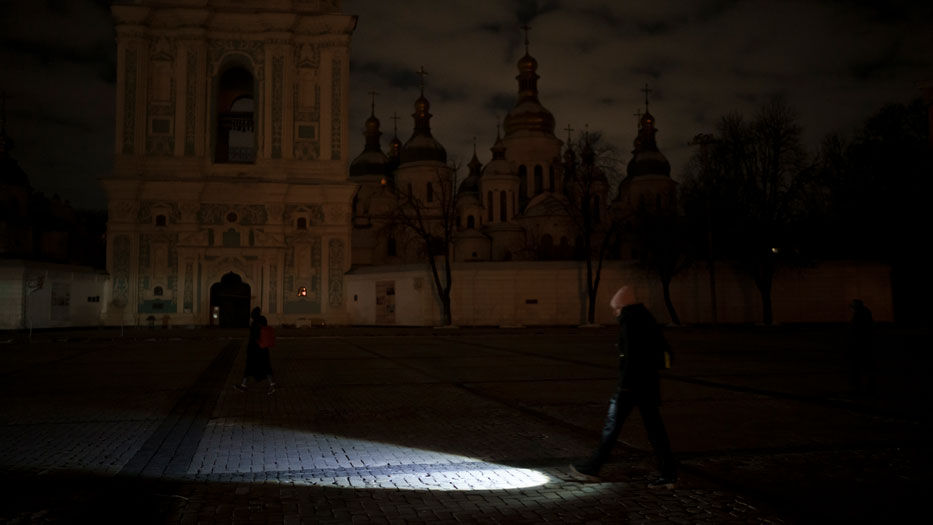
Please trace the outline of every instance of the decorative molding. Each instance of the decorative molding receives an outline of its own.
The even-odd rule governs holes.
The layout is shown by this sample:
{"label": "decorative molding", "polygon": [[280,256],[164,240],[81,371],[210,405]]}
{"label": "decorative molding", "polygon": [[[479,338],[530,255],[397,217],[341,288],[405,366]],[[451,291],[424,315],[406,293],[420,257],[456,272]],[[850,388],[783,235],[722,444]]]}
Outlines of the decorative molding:
{"label": "decorative molding", "polygon": [[209,41],[209,53],[212,71],[217,71],[221,61],[229,54],[234,53],[245,54],[251,58],[256,69],[255,73],[258,81],[263,78],[264,50],[264,42],[260,40],[213,39]]}
{"label": "decorative molding", "polygon": [[318,46],[305,43],[295,46],[295,62],[298,68],[303,68],[318,69],[320,65],[320,51]]}
{"label": "decorative molding", "polygon": [[179,234],[179,245],[186,246],[196,246],[205,247],[209,246],[208,230],[200,230],[195,232],[187,232]]}
{"label": "decorative molding", "polygon": [[108,213],[110,222],[132,222],[136,219],[139,207],[138,201],[120,200],[111,202]]}
{"label": "decorative molding", "polygon": [[281,223],[285,206],[279,203],[266,204],[266,208],[268,212],[268,216],[272,219],[276,219]]}
{"label": "decorative molding", "polygon": [[178,203],[174,202],[154,201],[139,201],[139,207],[136,215],[137,223],[142,224],[151,223],[153,219],[153,210],[155,209],[167,211],[167,216],[175,223],[179,222],[181,218],[181,212],[179,208]]}
{"label": "decorative molding", "polygon": [[183,307],[185,312],[191,312],[193,309],[193,262],[187,262],[185,268],[185,277],[183,301]]}
{"label": "decorative molding", "polygon": [[135,49],[127,48],[124,53],[125,74],[124,81],[124,103],[123,144],[122,153],[129,155],[134,153],[135,149],[135,127],[136,105],[137,61],[137,54]]}
{"label": "decorative molding", "polygon": [[113,301],[115,305],[122,307],[128,303],[129,291],[130,251],[130,237],[127,235],[119,235],[114,238],[113,245],[113,277],[114,281],[113,294]]}
{"label": "decorative molding", "polygon": [[269,292],[267,312],[271,314],[276,313],[277,297],[277,268],[274,264],[269,266]]}
{"label": "decorative molding", "polygon": [[342,125],[341,121],[342,107],[341,91],[342,83],[342,60],[339,58],[333,58],[331,63],[332,75],[331,133],[331,160],[339,160],[341,155],[341,133]]}
{"label": "decorative molding", "polygon": [[309,220],[308,226],[320,225],[325,222],[325,216],[321,205],[312,204],[310,205],[287,205],[282,218],[284,223],[292,224],[297,217],[302,216],[306,216]]}
{"label": "decorative molding", "polygon": [[184,151],[184,156],[191,156],[195,155],[196,114],[197,87],[200,80],[198,77],[198,50],[189,50],[187,54],[186,75],[185,112]]}
{"label": "decorative molding", "polygon": [[280,56],[276,56],[272,58],[272,122],[272,143],[271,158],[276,159],[282,158],[283,98],[284,94],[283,83],[284,85],[284,57]]}
{"label": "decorative molding", "polygon": [[174,61],[175,59],[176,50],[174,41],[166,37],[165,36],[153,38],[154,43],[150,46],[150,60],[156,61],[154,60]]}
{"label": "decorative molding", "polygon": [[202,203],[197,214],[197,222],[202,225],[214,225],[227,224],[226,219],[227,212],[234,211],[238,217],[237,224],[242,225],[265,225],[268,219],[268,214],[264,205],[222,204],[206,204]]}
{"label": "decorative molding", "polygon": [[330,239],[328,245],[329,254],[328,261],[328,303],[330,307],[335,308],[342,307],[344,296],[343,284],[344,248],[344,242],[340,239]]}
{"label": "decorative molding", "polygon": [[262,230],[255,230],[255,246],[262,247],[281,247],[285,246],[285,237],[283,233],[279,232],[266,232]]}

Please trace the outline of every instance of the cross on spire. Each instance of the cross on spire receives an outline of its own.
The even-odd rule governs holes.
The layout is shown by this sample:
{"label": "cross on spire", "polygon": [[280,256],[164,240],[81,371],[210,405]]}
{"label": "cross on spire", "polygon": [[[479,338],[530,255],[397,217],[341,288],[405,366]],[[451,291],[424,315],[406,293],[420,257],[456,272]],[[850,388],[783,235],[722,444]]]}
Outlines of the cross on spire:
{"label": "cross on spire", "polygon": [[372,98],[371,107],[371,111],[372,115],[374,115],[375,97],[375,96],[379,94],[379,93],[374,90],[371,90],[367,93],[370,94]]}
{"label": "cross on spire", "polygon": [[418,71],[417,72],[417,73],[420,77],[420,83],[421,93],[423,96],[424,92],[424,87],[425,79],[424,77],[428,75],[428,74],[422,65]]}
{"label": "cross on spire", "polygon": [[648,112],[648,108],[649,104],[648,94],[654,90],[649,89],[647,84],[646,82],[644,87],[641,91],[645,92],[645,102],[646,112]]}
{"label": "cross on spire", "polygon": [[397,112],[393,112],[393,114],[391,118],[393,121],[394,131],[394,133],[397,137],[397,123],[400,117],[397,116]]}
{"label": "cross on spire", "polygon": [[529,41],[528,36],[529,30],[532,28],[526,23],[521,26],[521,28],[525,34],[524,42],[526,55],[528,54],[529,50]]}
{"label": "cross on spire", "polygon": [[567,134],[568,140],[567,142],[568,148],[572,141],[572,136],[571,134],[574,129],[573,129],[569,123],[568,124],[566,128],[564,128],[568,135]]}

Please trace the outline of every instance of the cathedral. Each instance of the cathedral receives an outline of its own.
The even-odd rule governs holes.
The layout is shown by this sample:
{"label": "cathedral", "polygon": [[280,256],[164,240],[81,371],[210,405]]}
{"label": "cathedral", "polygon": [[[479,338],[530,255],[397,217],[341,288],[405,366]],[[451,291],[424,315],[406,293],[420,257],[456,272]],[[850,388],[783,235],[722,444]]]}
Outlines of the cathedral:
{"label": "cathedral", "polygon": [[[657,146],[654,117],[647,111],[640,116],[638,133],[624,179],[614,193],[586,140],[579,154],[570,146],[570,126],[566,146],[555,134],[555,117],[539,100],[537,60],[529,54],[527,35],[524,55],[517,62],[518,89],[515,106],[508,113],[491,149],[491,159],[483,166],[475,151],[459,184],[444,184],[452,176],[444,147],[431,135],[429,104],[422,91],[414,106],[413,134],[403,145],[395,133],[385,154],[380,146],[380,123],[373,110],[364,127],[365,149],[350,163],[350,179],[361,186],[354,203],[353,266],[412,263],[425,261],[421,240],[403,228],[393,227],[391,213],[399,204],[399,196],[414,196],[430,220],[441,221],[444,187],[455,193],[451,210],[455,231],[451,247],[454,261],[536,261],[582,259],[585,253],[583,235],[600,238],[608,233],[611,224],[631,223],[639,206],[651,210],[670,209],[674,207],[676,182],[670,177],[670,165]],[[632,258],[621,231],[622,244],[615,247],[614,258]]]}
{"label": "cathedral", "polygon": [[[103,322],[112,324],[245,326],[251,308],[259,306],[274,324],[290,325],[350,323],[345,282],[349,269],[425,262],[425,251],[449,250],[455,262],[581,259],[582,236],[576,209],[587,208],[586,219],[597,226],[585,234],[598,235],[636,199],[673,196],[670,167],[655,145],[653,116],[645,114],[622,194],[612,195],[606,177],[597,172],[581,195],[577,175],[586,171],[586,149],[579,157],[555,135],[555,118],[539,99],[537,62],[528,51],[517,62],[518,95],[491,147],[491,159],[482,166],[475,150],[461,181],[448,162],[446,148],[431,134],[431,107],[423,86],[414,106],[412,135],[403,144],[396,133],[384,153],[375,106],[364,127],[365,149],[351,163],[348,154],[349,45],[357,17],[341,14],[339,2],[324,0],[276,0],[246,3],[232,0],[143,0],[112,5],[117,37],[117,87],[114,171],[101,181],[108,197],[107,270],[111,278]],[[392,220],[401,195],[420,205],[428,239],[440,238],[446,220],[450,226],[449,246],[438,249]]]}
{"label": "cathedral", "polygon": [[357,17],[342,14],[337,0],[236,1],[232,0],[140,0],[112,5],[117,37],[117,95],[116,138],[113,174],[100,180],[108,196],[107,268],[112,282],[104,322],[112,324],[203,325],[246,326],[250,309],[258,305],[274,324],[346,323],[343,278],[351,263],[351,205],[357,187],[347,177],[349,45]]}
{"label": "cathedral", "polygon": [[[358,19],[342,13],[339,0],[134,0],[112,4],[117,44],[116,116],[113,172],[100,180],[108,199],[106,287],[79,289],[62,281],[42,288],[40,279],[17,267],[9,275],[39,287],[19,286],[39,310],[48,301],[73,309],[66,287],[99,307],[80,310],[98,314],[102,325],[246,327],[251,308],[259,307],[274,326],[359,325],[431,325],[454,318],[458,324],[511,326],[585,323],[591,257],[598,251],[614,262],[603,267],[600,297],[623,283],[636,285],[649,307],[660,305],[658,280],[635,265],[637,220],[643,211],[666,213],[676,208],[671,166],[658,147],[656,122],[645,101],[629,162],[617,187],[604,172],[587,138],[572,146],[569,125],[566,144],[555,135],[556,119],[541,101],[537,60],[531,55],[526,32],[524,55],[518,59],[516,101],[498,129],[485,165],[475,149],[466,167],[452,166],[442,142],[431,133],[430,87],[423,84],[413,105],[411,137],[400,141],[397,127],[385,150],[374,99],[364,127],[365,147],[353,158],[348,151],[349,44]],[[726,269],[717,278],[718,319],[745,323],[757,316],[748,278]],[[707,322],[713,290],[699,267],[677,278],[675,299],[687,322]],[[814,301],[830,301],[833,293],[815,297],[800,292],[776,299],[775,311],[790,320],[812,319]],[[444,280],[427,268],[441,257],[452,261]],[[849,279],[828,280],[843,295],[851,295]],[[880,304],[886,291],[881,288],[860,295]],[[790,276],[784,290],[811,290]],[[9,323],[20,324],[27,314],[9,311]],[[827,319],[847,315],[827,306]],[[594,322],[612,322],[601,309]],[[51,326],[68,325],[64,312]],[[453,282],[446,299],[438,291]],[[858,269],[873,276],[885,269]]]}

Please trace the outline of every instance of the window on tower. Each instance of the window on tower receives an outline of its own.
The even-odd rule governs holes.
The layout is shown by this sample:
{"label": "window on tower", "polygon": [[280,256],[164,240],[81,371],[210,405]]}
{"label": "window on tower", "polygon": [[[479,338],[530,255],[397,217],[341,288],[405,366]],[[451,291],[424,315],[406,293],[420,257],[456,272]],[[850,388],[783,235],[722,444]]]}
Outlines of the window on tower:
{"label": "window on tower", "polygon": [[255,104],[254,99],[254,80],[252,74],[242,67],[231,67],[221,74],[218,80],[216,105],[217,113],[215,143],[215,163],[254,163],[256,151],[254,121]]}

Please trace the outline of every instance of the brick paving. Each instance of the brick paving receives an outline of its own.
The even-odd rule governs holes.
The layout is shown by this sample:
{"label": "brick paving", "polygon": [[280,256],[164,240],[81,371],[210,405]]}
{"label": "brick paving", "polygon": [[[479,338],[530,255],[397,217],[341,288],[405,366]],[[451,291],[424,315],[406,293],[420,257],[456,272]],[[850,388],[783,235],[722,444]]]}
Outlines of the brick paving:
{"label": "brick paving", "polygon": [[593,451],[615,379],[614,329],[533,328],[521,329],[352,329],[282,330],[272,358],[279,390],[267,396],[265,384],[251,384],[247,393],[236,390],[245,362],[242,333],[216,330],[97,330],[35,333],[30,343],[19,333],[0,334],[0,478],[4,487],[0,522],[243,523],[800,523],[899,521],[924,508],[927,471],[933,460],[929,381],[931,358],[920,352],[927,333],[883,327],[875,395],[848,395],[841,347],[846,327],[837,326],[668,329],[677,360],[663,379],[664,415],[682,470],[676,490],[647,490],[654,471],[650,449],[637,415],[628,421],[601,483],[583,483],[567,478],[566,464]]}

